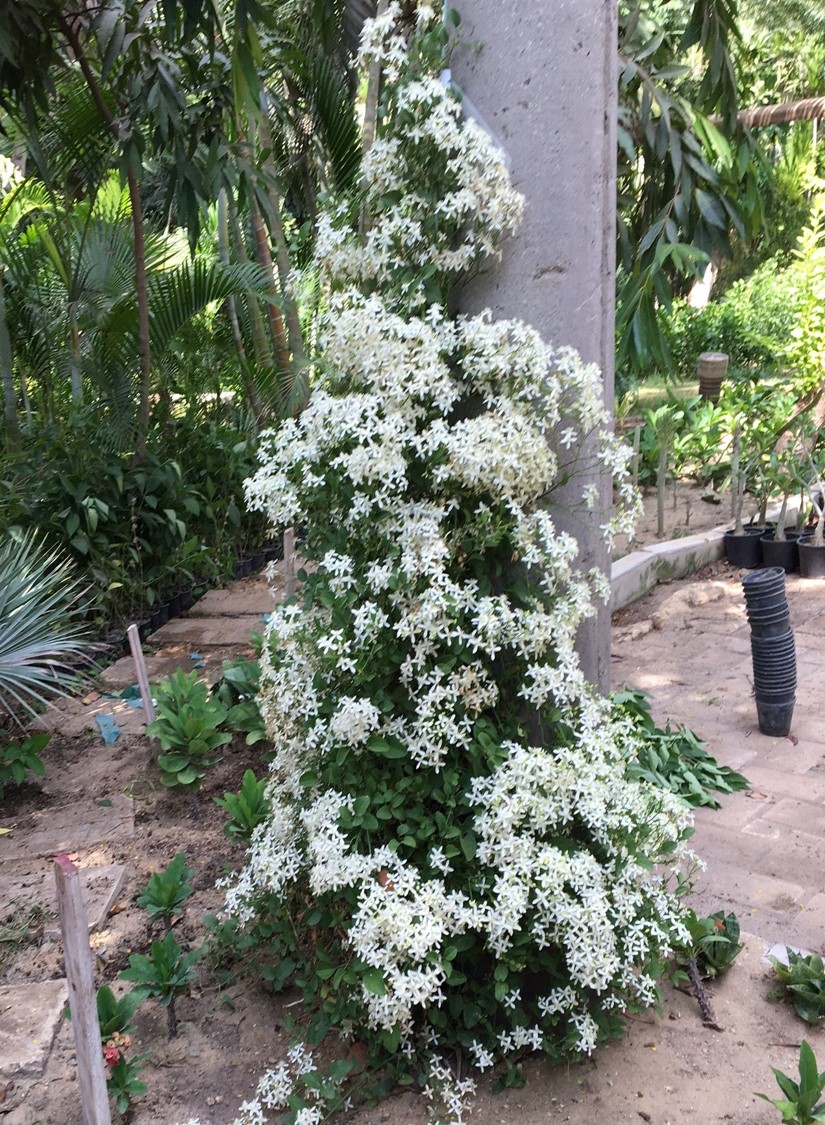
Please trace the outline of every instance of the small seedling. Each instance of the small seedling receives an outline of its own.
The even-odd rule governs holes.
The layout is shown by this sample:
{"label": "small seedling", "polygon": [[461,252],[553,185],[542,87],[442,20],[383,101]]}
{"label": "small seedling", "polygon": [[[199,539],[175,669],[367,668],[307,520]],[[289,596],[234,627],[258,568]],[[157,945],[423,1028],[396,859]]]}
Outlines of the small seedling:
{"label": "small seedling", "polygon": [[109,986],[104,985],[99,988],[97,994],[97,1009],[101,1040],[105,1043],[116,1035],[122,1036],[130,1034],[134,1030],[132,1022],[134,1015],[143,999],[134,990],[117,999]]}
{"label": "small seedling", "polygon": [[236,794],[226,792],[223,798],[214,798],[216,804],[229,814],[230,818],[224,826],[224,834],[231,839],[249,843],[255,828],[268,816],[269,805],[266,795],[267,777],[257,780],[252,770],[247,770],[244,774],[241,790]]}
{"label": "small seedling", "polygon": [[134,991],[141,999],[154,998],[167,1009],[168,1033],[170,1039],[176,1037],[178,1025],[175,1008],[175,998],[187,992],[195,976],[195,965],[200,955],[200,950],[194,950],[187,953],[183,951],[170,930],[161,941],[152,941],[150,955],[134,954],[129,959],[129,968],[120,974],[120,978],[136,984]]}
{"label": "small seedling", "polygon": [[148,1089],[148,1085],[137,1077],[142,1071],[141,1059],[135,1058],[127,1060],[117,1046],[108,1046],[103,1049],[108,1072],[107,1079],[107,1089],[121,1115],[127,1114],[134,1099],[144,1096]]}
{"label": "small seedling", "polygon": [[702,977],[713,977],[726,973],[744,946],[739,942],[740,928],[736,915],[719,911],[709,916],[700,918],[692,911],[688,911],[684,920],[690,936],[689,942],[675,949],[674,954],[677,965],[683,966],[672,974],[673,983],[682,986],[690,984],[698,1002],[705,1026],[718,1028],[711,1002],[702,982]]}
{"label": "small seedling", "polygon": [[132,1100],[145,1094],[148,1088],[138,1077],[142,1069],[142,1059],[136,1058],[126,1060],[125,1053],[131,1045],[130,1035],[133,1030],[132,1019],[143,998],[135,989],[118,999],[109,987],[104,985],[97,991],[97,1008],[103,1054],[107,1070],[107,1089],[121,1115],[127,1115]]}
{"label": "small seedling", "polygon": [[161,783],[167,787],[181,786],[197,794],[205,775],[207,768],[219,761],[221,756],[215,753],[218,748],[231,740],[231,734],[219,729],[227,719],[226,710],[217,698],[208,696],[207,686],[197,680],[197,671],[187,674],[180,669],[156,688],[156,703],[157,719],[146,729],[149,735],[158,739],[164,751],[157,759],[161,772]]}
{"label": "small seedling", "polygon": [[40,755],[52,736],[44,732],[31,735],[22,740],[9,742],[0,751],[0,801],[4,798],[6,788],[14,784],[22,784],[28,773],[43,777],[45,773],[45,766]]}
{"label": "small seedling", "polygon": [[806,1022],[814,1026],[825,1018],[825,965],[822,958],[814,953],[806,956],[786,947],[787,965],[772,956],[770,959],[778,977],[785,985],[793,1000],[795,1012]]}
{"label": "small seedling", "polygon": [[194,869],[187,866],[185,854],[181,852],[174,858],[163,872],[153,873],[150,877],[147,887],[137,900],[138,905],[145,909],[152,920],[161,920],[167,933],[171,927],[174,917],[182,914],[184,901],[193,894],[193,887],[189,881],[195,874]]}
{"label": "small seedling", "polygon": [[778,1085],[785,1096],[780,1099],[773,1099],[759,1092],[757,1096],[773,1104],[781,1113],[783,1122],[789,1125],[810,1125],[817,1122],[825,1122],[825,1102],[820,1101],[825,1085],[825,1072],[819,1074],[814,1053],[808,1042],[803,1040],[799,1055],[799,1084],[776,1068],[772,1068]]}

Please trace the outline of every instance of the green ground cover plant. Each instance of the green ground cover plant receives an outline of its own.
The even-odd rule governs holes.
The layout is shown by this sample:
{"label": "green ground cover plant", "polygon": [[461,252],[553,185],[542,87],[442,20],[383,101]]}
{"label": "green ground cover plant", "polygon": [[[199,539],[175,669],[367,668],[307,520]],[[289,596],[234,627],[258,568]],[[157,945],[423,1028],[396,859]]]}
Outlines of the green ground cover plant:
{"label": "green ground cover plant", "polygon": [[779,1099],[772,1099],[760,1092],[758,1096],[774,1105],[780,1113],[782,1122],[792,1125],[813,1125],[813,1123],[825,1121],[825,1103],[820,1100],[825,1089],[825,1072],[819,1074],[814,1053],[809,1043],[803,1039],[799,1054],[799,1082],[794,1080],[776,1068],[772,1069],[783,1096]]}
{"label": "green ground cover plant", "polygon": [[163,785],[169,788],[179,786],[197,794],[209,767],[221,759],[218,748],[231,741],[232,734],[222,728],[227,718],[227,711],[216,697],[210,696],[207,686],[198,680],[197,670],[187,673],[180,669],[155,687],[156,703],[156,718],[147,728],[147,735],[157,738],[164,752],[157,759]]}
{"label": "green ground cover plant", "polygon": [[647,781],[668,790],[692,807],[721,807],[715,793],[730,793],[750,788],[746,777],[729,767],[720,764],[705,749],[706,744],[684,725],[672,729],[669,720],[663,729],[657,726],[651,712],[649,695],[642,690],[626,688],[612,694],[613,704],[618,716],[628,719],[636,742],[627,768],[629,777]]}
{"label": "green ground cover plant", "polygon": [[803,954],[786,947],[787,965],[774,956],[770,960],[778,977],[786,988],[797,1015],[807,1023],[815,1025],[825,1019],[825,964],[818,954]]}

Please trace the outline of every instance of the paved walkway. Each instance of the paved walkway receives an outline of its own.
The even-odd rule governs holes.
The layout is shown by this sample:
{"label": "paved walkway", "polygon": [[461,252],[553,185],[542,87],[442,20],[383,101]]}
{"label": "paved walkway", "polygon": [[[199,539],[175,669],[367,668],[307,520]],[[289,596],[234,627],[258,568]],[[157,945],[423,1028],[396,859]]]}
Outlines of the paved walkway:
{"label": "paved walkway", "polygon": [[612,685],[630,684],[652,693],[654,715],[660,723],[669,718],[686,725],[707,742],[709,751],[720,761],[744,773],[753,788],[722,798],[722,810],[697,810],[694,849],[708,866],[698,877],[691,903],[699,913],[723,909],[736,911],[742,928],[772,943],[780,941],[822,953],[825,940],[825,666],[825,581],[788,576],[787,589],[797,647],[798,673],[797,700],[789,738],[773,739],[759,733],[753,696],[750,637],[739,573],[719,564],[717,577],[676,582],[654,590],[632,608],[634,624],[613,628]]}

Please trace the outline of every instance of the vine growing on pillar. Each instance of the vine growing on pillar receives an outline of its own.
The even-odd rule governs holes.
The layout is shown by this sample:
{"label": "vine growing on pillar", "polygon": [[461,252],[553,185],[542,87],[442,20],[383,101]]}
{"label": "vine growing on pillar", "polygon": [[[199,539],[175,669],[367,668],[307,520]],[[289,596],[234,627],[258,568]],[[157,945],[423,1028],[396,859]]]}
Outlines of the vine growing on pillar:
{"label": "vine growing on pillar", "polygon": [[[260,707],[275,751],[268,788],[269,816],[254,831],[245,867],[228,891],[228,908],[245,924],[264,915],[307,1000],[310,1041],[334,1032],[366,1043],[367,1065],[387,1082],[418,1082],[432,1101],[434,1120],[462,1122],[473,1080],[454,1071],[456,1057],[513,1081],[520,1056],[538,1050],[554,1060],[588,1053],[620,1028],[622,1012],[654,1001],[659,965],[675,936],[684,938],[677,900],[652,864],[679,853],[688,815],[669,794],[624,777],[629,735],[582,676],[575,649],[577,627],[607,592],[605,576],[576,570],[577,543],[555,525],[552,496],[576,459],[579,437],[601,429],[594,475],[609,467],[620,493],[630,496],[622,448],[607,433],[598,371],[568,349],[551,347],[523,322],[451,316],[443,302],[453,282],[490,259],[522,210],[500,155],[438,79],[447,34],[435,11],[422,7],[409,42],[396,31],[399,4],[365,29],[362,60],[378,56],[386,74],[378,138],[365,160],[361,194],[332,201],[319,234],[318,262],[330,291],[316,359],[320,377],[303,413],[263,439],[260,469],[248,483],[248,501],[277,527],[302,526],[306,564],[298,596],[272,613],[262,654]],[[238,1120],[255,1123],[281,1107],[284,1121],[308,1125],[343,1103],[348,1063],[322,1074],[303,1045],[266,1076]],[[584,479],[581,500],[597,514],[597,487]]]}

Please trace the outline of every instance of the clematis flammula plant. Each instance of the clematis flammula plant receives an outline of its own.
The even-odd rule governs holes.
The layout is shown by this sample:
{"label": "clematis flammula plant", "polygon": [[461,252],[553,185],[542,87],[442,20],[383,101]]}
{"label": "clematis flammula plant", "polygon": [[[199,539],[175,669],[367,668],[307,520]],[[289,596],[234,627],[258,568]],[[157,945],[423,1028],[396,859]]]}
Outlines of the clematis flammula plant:
{"label": "clematis flammula plant", "polygon": [[[439,25],[421,27],[410,45],[392,33],[397,4],[365,33],[365,47],[386,62],[390,112],[364,170],[363,190],[373,219],[366,236],[356,229],[352,200],[333,201],[317,249],[331,297],[319,331],[319,380],[304,411],[262,439],[259,472],[246,484],[249,507],[265,512],[275,530],[294,524],[305,531],[300,592],[270,615],[262,661],[260,707],[275,750],[269,785],[270,817],[256,829],[245,867],[228,891],[228,909],[246,923],[263,911],[283,954],[300,967],[308,1002],[326,1024],[368,1042],[374,1059],[416,1071],[453,1121],[461,1121],[470,1087],[453,1081],[443,1060],[457,1047],[481,1070],[536,1050],[555,1058],[589,1053],[619,1027],[621,1012],[653,1001],[659,961],[682,930],[678,903],[658,862],[677,863],[689,814],[668,794],[625,779],[626,736],[582,675],[575,648],[577,630],[607,586],[603,576],[576,570],[577,543],[555,525],[554,492],[569,472],[575,436],[599,430],[591,473],[612,472],[618,491],[629,494],[623,452],[607,432],[598,372],[569,349],[554,349],[521,322],[452,316],[427,294],[493,253],[521,209],[500,156],[480,130],[462,120],[454,97],[421,68],[443,39]],[[445,204],[420,194],[426,182]]]}

